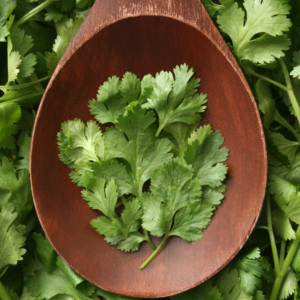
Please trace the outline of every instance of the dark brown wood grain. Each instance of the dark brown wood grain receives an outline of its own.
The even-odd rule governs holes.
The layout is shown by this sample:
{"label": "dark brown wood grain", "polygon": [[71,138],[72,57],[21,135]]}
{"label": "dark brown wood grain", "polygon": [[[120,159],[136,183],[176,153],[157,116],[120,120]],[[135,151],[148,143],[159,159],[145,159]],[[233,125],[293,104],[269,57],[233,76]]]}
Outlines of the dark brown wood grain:
{"label": "dark brown wood grain", "polygon": [[[127,296],[151,298],[168,296],[185,291],[205,281],[225,266],[237,253],[244,244],[255,225],[261,209],[266,185],[267,161],[263,130],[257,108],[249,87],[236,61],[200,2],[196,0],[97,0],[88,16],[60,62],[49,84],[39,109],[34,129],[31,152],[31,172],[32,188],[36,209],[43,228],[55,249],[70,266],[90,282],[106,290]],[[196,76],[201,78],[200,92],[208,94],[208,106],[201,124],[211,123],[214,130],[220,130],[225,138],[225,146],[231,151],[227,163],[229,170],[225,199],[216,211],[211,224],[204,232],[204,238],[198,242],[188,243],[178,237],[171,238],[157,256],[143,271],[138,268],[153,251],[148,244],[143,244],[137,253],[125,253],[110,245],[88,224],[97,214],[82,200],[80,189],[72,183],[68,175],[70,170],[59,161],[56,137],[62,122],[78,117],[85,122],[91,119],[88,107],[88,100],[95,98],[98,87],[112,75],[122,76],[126,71],[131,71],[141,78],[144,74],[154,74],[161,70],[170,70],[183,62],[194,68]],[[153,241],[158,245],[160,238]]]}

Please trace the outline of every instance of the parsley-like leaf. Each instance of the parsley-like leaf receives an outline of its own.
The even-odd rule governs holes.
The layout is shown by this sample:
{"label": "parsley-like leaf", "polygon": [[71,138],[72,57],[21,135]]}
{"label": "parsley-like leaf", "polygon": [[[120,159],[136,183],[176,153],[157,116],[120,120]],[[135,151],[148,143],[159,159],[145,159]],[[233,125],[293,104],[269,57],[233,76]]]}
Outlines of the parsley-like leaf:
{"label": "parsley-like leaf", "polygon": [[256,259],[260,257],[260,253],[259,248],[255,248],[248,253],[238,258],[234,263],[233,267],[237,269],[239,276],[241,280],[241,289],[247,293],[251,294],[251,296],[260,285],[260,278],[263,274],[263,270],[261,266],[257,260]]}
{"label": "parsley-like leaf", "polygon": [[[152,184],[151,189],[152,194],[144,194],[141,198],[141,202],[143,206],[144,213],[142,218],[143,220],[143,227],[156,236],[161,236],[164,234],[169,234],[175,213],[185,206],[190,205],[200,200],[201,192],[201,187],[200,183],[197,179],[193,179],[193,174],[190,167],[185,164],[181,159],[177,158],[167,164],[161,169],[156,171],[151,179]],[[183,227],[185,220],[182,219],[182,214],[176,222],[176,228]],[[177,233],[176,231],[173,235],[179,235],[179,228]],[[189,232],[186,232],[185,237],[189,236]],[[182,229],[182,235],[184,235],[184,229]],[[190,229],[186,227],[185,230]],[[194,238],[190,238],[192,241]],[[198,239],[201,238],[199,235]]]}
{"label": "parsley-like leaf", "polygon": [[212,280],[209,280],[204,283],[196,287],[181,294],[176,295],[169,298],[172,300],[182,300],[180,299],[189,300],[203,300],[201,299],[210,300],[223,300],[223,299],[217,287],[213,287],[212,284]]}
{"label": "parsley-like leaf", "polygon": [[296,78],[300,79],[300,51],[298,52],[294,52],[293,55],[293,59],[294,65],[293,69],[290,73],[290,75],[291,75],[295,78]]}
{"label": "parsley-like leaf", "polygon": [[2,148],[7,149],[5,148],[14,149],[15,147],[15,138],[12,136],[18,132],[18,126],[16,123],[20,120],[21,116],[21,109],[19,105],[15,103],[0,103],[0,148]]}
{"label": "parsley-like leaf", "polygon": [[[271,62],[278,58],[284,56],[283,51],[288,49],[291,42],[287,37],[282,35],[285,32],[292,26],[290,20],[286,17],[289,13],[290,7],[287,0],[267,0],[259,1],[245,0],[244,5],[246,12],[239,8],[238,3],[233,1],[219,10],[220,15],[218,16],[217,21],[222,31],[229,35],[232,41],[233,51],[240,61],[245,60],[249,60],[253,62],[262,64]],[[247,19],[244,18],[247,13]]]}
{"label": "parsley-like leaf", "polygon": [[192,165],[194,174],[200,181],[202,185],[207,185],[213,188],[220,186],[222,182],[225,178],[227,171],[228,167],[220,162],[226,161],[229,152],[227,148],[223,148],[219,149],[223,143],[224,139],[219,131],[214,132],[210,132],[202,142],[201,145],[198,140],[193,141],[191,145],[188,145],[188,149],[185,155],[185,159],[188,165]]}
{"label": "parsley-like leaf", "polygon": [[16,172],[14,167],[13,162],[9,162],[8,158],[4,157],[2,160],[2,167],[0,164],[0,205],[6,205],[10,203],[14,204],[15,210],[18,214],[16,223],[23,223],[31,210],[33,206],[32,199],[30,184],[29,175],[28,171],[25,169]]}
{"label": "parsley-like leaf", "polygon": [[130,174],[132,177],[132,193],[137,196],[141,195],[144,184],[152,175],[155,170],[159,168],[165,163],[171,160],[172,154],[168,153],[171,147],[168,141],[164,139],[159,140],[155,142],[155,138],[153,132],[149,127],[155,120],[153,112],[143,110],[139,104],[130,111],[126,117],[120,116],[116,125],[116,128],[108,128],[104,136],[104,142],[108,155],[114,158],[124,158],[131,166]]}
{"label": "parsley-like leaf", "polygon": [[3,206],[0,212],[0,278],[6,270],[9,265],[16,265],[18,261],[22,260],[22,257],[26,251],[23,247],[26,239],[25,234],[25,226],[21,225],[17,226],[13,223],[17,217],[17,213],[13,213],[14,209],[14,205],[10,203],[9,205]]}
{"label": "parsley-like leaf", "polygon": [[120,90],[121,82],[117,76],[113,76],[106,81],[98,90],[97,101],[93,99],[93,100],[89,101],[89,106],[91,114],[95,116],[96,120],[102,124],[109,123],[116,123],[119,116],[124,113],[126,105],[126,99],[122,95]]}
{"label": "parsley-like leaf", "polygon": [[200,79],[191,78],[195,72],[185,64],[178,67],[174,68],[175,80],[174,79],[172,73],[163,71],[157,74],[155,80],[154,79],[153,91],[148,100],[152,108],[154,108],[158,115],[159,121],[159,127],[156,134],[157,137],[161,130],[172,123],[181,122],[188,124],[192,124],[198,120],[198,113],[203,112],[205,108],[204,104],[207,102],[206,95],[200,94],[196,94],[197,88],[198,90]]}

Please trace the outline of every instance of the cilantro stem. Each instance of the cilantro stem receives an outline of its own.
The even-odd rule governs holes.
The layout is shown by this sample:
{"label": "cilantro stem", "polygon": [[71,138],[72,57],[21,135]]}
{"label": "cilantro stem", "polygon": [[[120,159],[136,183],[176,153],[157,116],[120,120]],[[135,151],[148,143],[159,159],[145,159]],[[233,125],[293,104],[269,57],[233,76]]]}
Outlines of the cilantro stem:
{"label": "cilantro stem", "polygon": [[292,243],[285,260],[284,261],[281,269],[279,273],[276,277],[270,296],[269,300],[276,300],[278,296],[281,286],[283,280],[293,260],[299,245],[300,241],[300,226],[298,226],[296,233],[296,238]]}
{"label": "cilantro stem", "polygon": [[278,275],[280,271],[280,267],[279,262],[278,253],[275,240],[274,234],[272,226],[271,206],[270,201],[270,197],[268,193],[266,197],[267,215],[267,219],[268,229],[270,240],[273,257],[276,275]]}
{"label": "cilantro stem", "polygon": [[289,73],[286,66],[284,61],[282,60],[284,59],[279,59],[279,62],[281,66],[285,79],[285,80],[287,87],[287,92],[291,102],[297,118],[299,125],[300,123],[300,108],[297,100],[294,93],[290,78]]}
{"label": "cilantro stem", "polygon": [[143,229],[143,230],[145,237],[145,241],[147,241],[152,249],[155,250],[157,250],[156,246],[155,246],[151,240],[147,231],[148,230]]}
{"label": "cilantro stem", "polygon": [[155,135],[155,137],[158,137],[160,133],[163,128],[161,125],[160,125]]}
{"label": "cilantro stem", "polygon": [[255,71],[249,68],[246,68],[247,72],[263,80],[267,81],[276,86],[287,92],[288,92],[288,87],[285,86],[276,81],[273,80],[267,77],[255,72]]}
{"label": "cilantro stem", "polygon": [[284,261],[285,255],[286,246],[286,242],[283,238],[281,242],[280,254],[279,259],[280,268],[281,270]]}
{"label": "cilantro stem", "polygon": [[276,121],[289,130],[295,137],[300,144],[300,137],[299,135],[294,128],[290,125],[288,121],[280,115],[277,109],[275,109],[274,118],[275,122]]}
{"label": "cilantro stem", "polygon": [[160,250],[162,248],[169,236],[169,234],[166,234],[164,238],[161,243],[148,259],[144,262],[140,268],[140,270],[144,269],[152,260]]}
{"label": "cilantro stem", "polygon": [[0,86],[0,89],[5,90],[12,90],[24,88],[28,87],[33,86],[39,83],[49,79],[52,76],[48,76],[44,77],[38,80],[23,84],[21,84],[13,86]]}
{"label": "cilantro stem", "polygon": [[9,295],[4,287],[1,282],[0,280],[0,298],[3,300],[11,300],[10,296]]}
{"label": "cilantro stem", "polygon": [[44,9],[54,1],[57,1],[55,0],[46,0],[46,1],[42,3],[30,11],[20,19],[12,26],[13,28],[16,27],[20,26],[26,22],[35,15]]}
{"label": "cilantro stem", "polygon": [[266,226],[256,226],[254,229],[254,230],[261,229],[269,230],[270,229]]}
{"label": "cilantro stem", "polygon": [[[28,94],[21,97],[10,100],[5,101],[7,100],[2,101],[2,102],[9,103],[14,103],[18,102],[34,97],[39,96],[44,94],[44,92],[38,92],[36,93]],[[1,104],[1,100],[0,102]]]}

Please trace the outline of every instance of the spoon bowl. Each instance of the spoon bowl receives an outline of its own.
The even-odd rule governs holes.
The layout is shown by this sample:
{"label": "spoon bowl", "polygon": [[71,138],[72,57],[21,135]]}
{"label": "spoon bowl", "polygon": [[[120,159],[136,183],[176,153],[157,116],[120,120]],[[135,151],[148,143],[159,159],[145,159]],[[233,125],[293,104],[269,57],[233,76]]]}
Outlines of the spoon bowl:
{"label": "spoon bowl", "polygon": [[[244,244],[256,224],[262,205],[266,186],[267,160],[263,129],[253,95],[235,59],[199,0],[109,0],[97,0],[60,62],[48,86],[39,109],[34,128],[31,151],[31,181],[35,206],[42,226],[56,251],[73,269],[86,279],[104,290],[132,297],[154,298],[170,296],[192,288],[206,280],[223,268],[237,253]],[[142,271],[138,268],[153,252],[147,243],[142,244],[139,251],[132,253],[125,253],[106,243],[90,224],[90,220],[98,216],[81,197],[81,189],[72,183],[68,175],[70,171],[58,158],[57,134],[61,128],[61,123],[76,118],[86,122],[92,118],[88,108],[88,100],[95,98],[99,86],[114,74],[120,77],[127,71],[134,73],[140,78],[149,73],[153,75],[161,70],[170,71],[176,66],[184,63],[193,68],[196,77],[201,78],[200,92],[207,94],[208,104],[200,125],[211,123],[213,130],[221,130],[225,140],[224,146],[229,149],[227,188],[225,198],[214,214],[212,222],[204,232],[204,237],[198,242],[188,243],[177,237],[171,238],[151,263]],[[154,243],[158,245],[161,239],[153,238]]]}

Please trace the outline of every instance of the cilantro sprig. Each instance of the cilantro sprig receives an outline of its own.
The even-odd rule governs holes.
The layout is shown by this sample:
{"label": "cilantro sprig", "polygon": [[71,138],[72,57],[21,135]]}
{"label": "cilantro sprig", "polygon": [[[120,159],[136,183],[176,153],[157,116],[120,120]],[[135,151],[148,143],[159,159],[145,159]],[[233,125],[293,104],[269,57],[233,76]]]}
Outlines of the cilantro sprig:
{"label": "cilantro sprig", "polygon": [[[68,121],[62,124],[62,131],[58,133],[59,156],[62,162],[72,169],[70,176],[73,182],[84,188],[81,195],[91,208],[100,211],[103,215],[91,221],[91,225],[100,233],[104,235],[106,241],[124,251],[137,251],[141,243],[146,241],[155,251],[141,267],[142,270],[160,250],[170,236],[178,236],[189,242],[196,241],[203,237],[203,230],[210,224],[213,212],[224,196],[213,189],[220,187],[227,173],[227,167],[223,163],[227,158],[229,149],[221,148],[224,140],[220,132],[215,132],[207,125],[195,130],[201,117],[200,113],[205,110],[206,96],[197,92],[201,81],[193,77],[194,71],[185,64],[174,68],[175,78],[171,72],[159,72],[154,79],[150,74],[145,76],[142,81],[130,72],[125,73],[123,79],[113,76],[99,88],[97,99],[89,102],[90,111],[100,123],[113,123],[115,126],[107,127],[103,134],[98,124],[90,120],[86,125],[77,119]],[[157,249],[150,239],[149,233],[154,236],[165,236]],[[120,206],[125,207],[119,216],[115,209]],[[201,199],[202,188],[206,196]],[[178,135],[178,129],[185,134]],[[166,132],[159,138],[162,131]]]}

